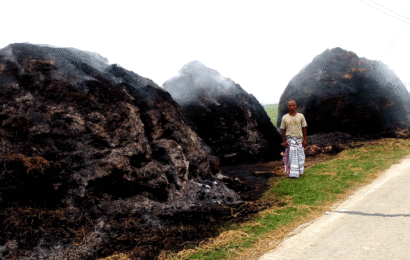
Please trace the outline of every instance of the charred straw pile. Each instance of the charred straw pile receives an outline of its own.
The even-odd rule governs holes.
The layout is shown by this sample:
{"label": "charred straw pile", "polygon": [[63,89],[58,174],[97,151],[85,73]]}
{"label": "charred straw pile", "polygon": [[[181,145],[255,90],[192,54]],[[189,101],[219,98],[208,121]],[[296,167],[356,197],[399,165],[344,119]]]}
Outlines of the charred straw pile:
{"label": "charred straw pile", "polygon": [[118,250],[133,250],[135,258],[152,258],[164,245],[158,245],[158,241],[172,242],[172,235],[181,235],[180,225],[202,220],[207,221],[215,214],[221,217],[225,212],[217,210],[223,205],[236,205],[240,200],[239,196],[211,174],[209,161],[200,138],[190,127],[180,107],[169,94],[152,81],[115,65],[109,65],[106,59],[94,53],[85,52],[74,49],[26,44],[12,44],[0,50],[0,254],[0,258],[37,259],[93,259],[111,254]]}
{"label": "charred straw pile", "polygon": [[318,146],[322,149],[334,145],[361,140],[377,139],[383,137],[408,137],[408,131],[410,115],[410,99],[407,89],[394,72],[381,62],[360,58],[354,53],[338,48],[325,51],[317,56],[296,75],[292,78],[281,97],[279,105],[278,128],[283,115],[287,113],[287,101],[293,99],[298,103],[298,112],[305,114],[308,125],[309,144]]}
{"label": "charred straw pile", "polygon": [[281,145],[281,137],[272,124],[265,110],[253,95],[249,94],[231,80],[223,77],[216,71],[209,68],[197,61],[193,61],[182,67],[178,75],[164,83],[163,86],[181,106],[185,115],[192,123],[198,134],[210,148],[208,152],[220,158],[221,164],[225,165],[240,164],[248,162],[269,161],[280,159]]}

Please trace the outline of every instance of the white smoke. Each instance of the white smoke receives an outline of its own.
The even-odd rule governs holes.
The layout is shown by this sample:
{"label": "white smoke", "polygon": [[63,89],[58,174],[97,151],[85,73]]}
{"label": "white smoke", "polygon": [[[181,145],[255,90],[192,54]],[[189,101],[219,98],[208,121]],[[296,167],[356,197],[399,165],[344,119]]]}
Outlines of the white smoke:
{"label": "white smoke", "polygon": [[182,67],[179,71],[180,75],[192,75],[194,80],[197,85],[202,86],[213,89],[218,88],[223,88],[228,89],[234,86],[234,82],[233,81],[223,77],[220,73],[215,70],[209,68],[204,65],[198,61],[192,61]]}
{"label": "white smoke", "polygon": [[213,69],[207,67],[198,61],[193,61],[184,65],[179,71],[179,75],[170,79],[163,84],[163,88],[169,91],[173,97],[181,103],[190,102],[197,99],[201,95],[206,95],[210,97],[216,93],[223,94],[221,95],[232,93],[236,91],[235,82],[228,78],[224,78],[220,73]]}
{"label": "white smoke", "polygon": [[67,50],[70,50],[74,55],[76,57],[80,58],[82,62],[86,63],[92,67],[96,68],[96,69],[102,73],[109,66],[108,59],[95,52],[83,51],[73,48],[67,48]]}

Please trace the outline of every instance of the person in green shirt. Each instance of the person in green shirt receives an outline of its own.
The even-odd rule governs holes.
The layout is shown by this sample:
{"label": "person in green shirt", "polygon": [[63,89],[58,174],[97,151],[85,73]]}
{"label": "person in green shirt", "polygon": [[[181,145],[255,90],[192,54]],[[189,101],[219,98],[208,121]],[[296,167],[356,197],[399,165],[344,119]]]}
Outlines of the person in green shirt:
{"label": "person in green shirt", "polygon": [[304,115],[296,111],[297,105],[293,99],[288,102],[288,107],[289,113],[283,116],[282,119],[280,128],[282,129],[283,144],[286,148],[285,153],[283,158],[285,171],[289,178],[297,178],[301,177],[304,171],[304,165],[305,159],[304,148],[307,144],[307,129],[306,131],[307,124]]}

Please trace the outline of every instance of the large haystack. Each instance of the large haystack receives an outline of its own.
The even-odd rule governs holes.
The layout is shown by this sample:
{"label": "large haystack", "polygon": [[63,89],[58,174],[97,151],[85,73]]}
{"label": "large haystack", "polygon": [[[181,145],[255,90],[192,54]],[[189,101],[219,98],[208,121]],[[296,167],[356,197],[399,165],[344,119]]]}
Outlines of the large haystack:
{"label": "large haystack", "polygon": [[287,113],[287,101],[291,99],[297,100],[298,111],[304,114],[308,124],[308,134],[327,133],[338,131],[355,136],[366,136],[370,138],[379,135],[391,135],[399,128],[406,128],[409,124],[409,115],[410,109],[409,94],[405,86],[395,74],[386,65],[379,61],[374,61],[359,57],[354,53],[337,48],[326,51],[314,58],[314,60],[301,70],[289,83],[281,97],[279,107],[278,128],[280,125],[282,116]]}
{"label": "large haystack", "polygon": [[239,202],[239,196],[211,175],[210,166],[200,138],[188,125],[180,107],[169,94],[152,81],[115,65],[109,65],[105,59],[99,55],[70,48],[60,48],[27,44],[11,44],[0,51],[0,165],[0,258],[39,259],[93,259],[111,254],[115,251],[133,250],[135,258],[149,258],[158,253],[156,241],[163,241],[164,237],[175,228],[173,219],[183,216],[190,221],[193,215],[201,215],[205,218],[220,206]]}
{"label": "large haystack", "polygon": [[222,165],[262,161],[268,161],[280,159],[281,145],[281,137],[272,124],[265,110],[253,95],[249,94],[231,80],[223,77],[216,71],[208,68],[198,61],[194,61],[183,66],[177,76],[165,82],[163,86],[181,106],[185,115],[194,125],[198,134],[211,149],[209,151],[220,158]]}

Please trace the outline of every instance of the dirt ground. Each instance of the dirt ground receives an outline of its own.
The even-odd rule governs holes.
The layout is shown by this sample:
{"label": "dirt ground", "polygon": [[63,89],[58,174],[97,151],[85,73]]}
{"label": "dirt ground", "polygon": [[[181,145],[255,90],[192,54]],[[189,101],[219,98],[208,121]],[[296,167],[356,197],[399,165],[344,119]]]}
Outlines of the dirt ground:
{"label": "dirt ground", "polygon": [[[242,183],[246,185],[246,190],[242,191],[239,191],[242,199],[246,201],[251,201],[255,202],[262,197],[269,188],[272,182],[277,178],[286,176],[283,167],[283,161],[273,161],[271,162],[261,162],[250,164],[246,164],[231,166],[222,166],[221,170],[223,174],[232,178],[238,178]],[[305,165],[305,169],[322,162],[333,158],[336,154],[326,154],[320,153],[315,156],[306,158]]]}

